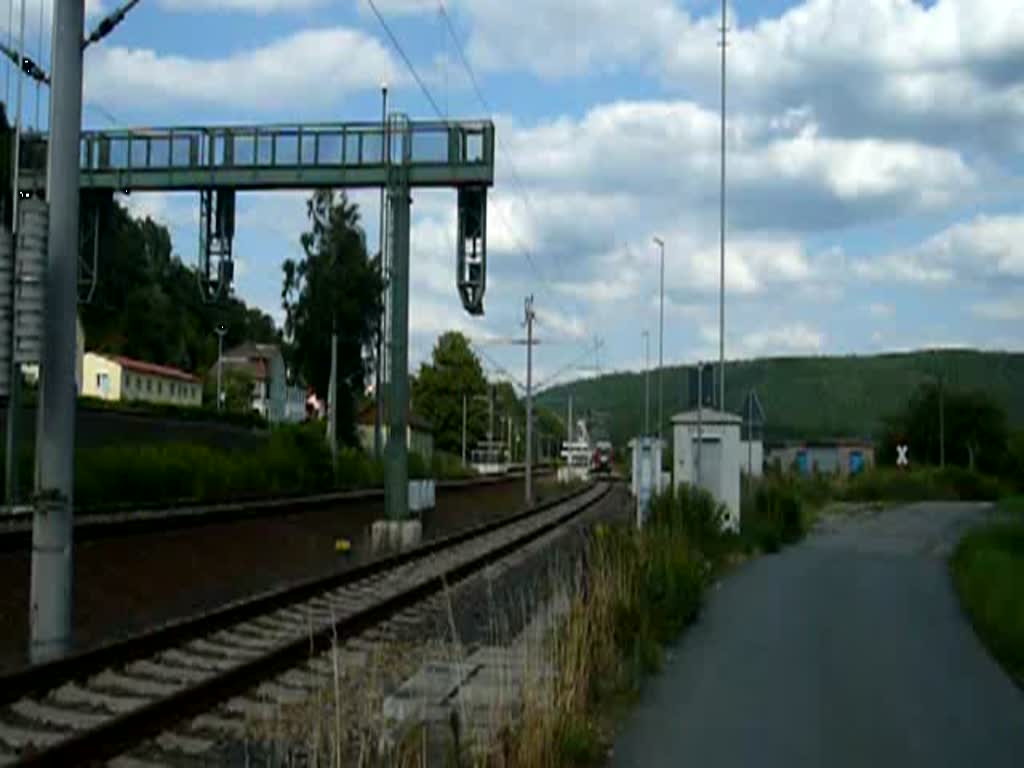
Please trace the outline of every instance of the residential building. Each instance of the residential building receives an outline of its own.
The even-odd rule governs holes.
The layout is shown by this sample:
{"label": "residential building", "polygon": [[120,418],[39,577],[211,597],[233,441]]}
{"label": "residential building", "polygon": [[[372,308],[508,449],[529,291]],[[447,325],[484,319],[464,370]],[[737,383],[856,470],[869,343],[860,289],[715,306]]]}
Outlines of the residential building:
{"label": "residential building", "polygon": [[86,352],[83,358],[83,368],[81,394],[111,401],[140,401],[161,404],[197,407],[202,404],[202,384],[196,376],[173,367],[158,365],[121,356]]}
{"label": "residential building", "polygon": [[[408,450],[418,454],[426,460],[431,460],[433,452],[433,428],[431,424],[414,413],[410,413],[407,431],[407,442]],[[360,443],[364,450],[372,454],[374,447],[374,436],[376,407],[374,403],[370,403],[359,412],[357,426]],[[386,447],[388,432],[388,427],[386,423],[382,423],[381,429],[382,437],[382,445]]]}
{"label": "residential building", "polygon": [[782,470],[794,468],[802,474],[818,473],[845,476],[857,474],[875,464],[874,447],[870,442],[858,439],[838,438],[834,439],[805,441],[777,446],[768,451],[765,464],[773,465]]}
{"label": "residential building", "polygon": [[[243,372],[251,377],[253,382],[251,408],[272,423],[278,423],[286,420],[288,395],[284,360],[279,345],[246,342],[223,353],[222,364],[225,372],[231,370]],[[216,365],[209,375],[216,375]]]}

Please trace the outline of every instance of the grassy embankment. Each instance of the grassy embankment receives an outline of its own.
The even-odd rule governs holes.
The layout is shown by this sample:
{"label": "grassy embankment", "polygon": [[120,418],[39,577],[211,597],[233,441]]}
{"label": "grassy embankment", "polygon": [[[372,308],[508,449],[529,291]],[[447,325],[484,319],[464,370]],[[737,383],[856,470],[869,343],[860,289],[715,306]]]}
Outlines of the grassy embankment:
{"label": "grassy embankment", "polygon": [[[91,507],[126,504],[156,504],[183,501],[203,503],[272,495],[308,494],[338,490],[377,487],[383,483],[384,465],[358,449],[344,447],[339,450],[337,463],[333,466],[329,450],[320,430],[315,426],[276,427],[264,444],[255,449],[231,451],[198,445],[179,443],[113,446],[90,450],[79,450],[76,457],[75,498],[76,506]],[[446,479],[469,476],[457,458],[436,452],[429,464],[416,454],[410,455],[409,472],[412,479],[431,477]],[[26,452],[19,458],[21,478],[31,477],[31,455]]]}
{"label": "grassy embankment", "polygon": [[951,569],[955,586],[964,607],[981,639],[1006,670],[1019,684],[1024,685],[1024,598],[1020,589],[1024,582],[1024,496],[1004,498],[999,505],[1000,519],[968,533],[960,542],[951,561]]}
{"label": "grassy embankment", "polygon": [[554,671],[545,684],[531,685],[524,692],[524,706],[516,725],[507,732],[497,760],[492,752],[487,764],[526,766],[587,765],[601,760],[610,741],[612,726],[620,711],[634,699],[645,676],[661,668],[664,645],[673,640],[698,616],[704,593],[722,571],[757,544],[757,536],[767,536],[781,544],[799,539],[804,532],[801,500],[782,482],[763,482],[750,506],[751,528],[738,535],[720,533],[720,509],[706,493],[684,489],[654,498],[647,527],[641,532],[630,526],[598,526],[588,543],[585,561],[588,565],[582,587],[570,590],[568,607],[531,666]]}
{"label": "grassy embankment", "polygon": [[[500,764],[523,766],[589,765],[603,760],[616,716],[633,700],[644,677],[660,668],[664,644],[675,638],[698,616],[705,589],[732,563],[754,552],[771,553],[798,541],[809,531],[821,509],[833,500],[882,501],[997,498],[1008,490],[1006,482],[956,468],[941,470],[923,468],[914,472],[875,470],[845,482],[829,477],[770,476],[744,485],[741,535],[718,534],[718,510],[708,495],[688,490],[656,498],[648,527],[642,533],[627,527],[599,528],[589,545],[586,588],[577,591],[537,665],[555,670],[549,686],[531,686],[521,719],[502,749]],[[992,632],[1009,669],[1024,670],[1024,603],[1014,597],[1010,585],[1024,583],[1024,522],[1014,532],[1001,532],[981,542],[995,552],[983,555],[995,562],[982,563],[981,589],[988,587],[988,614],[998,628]]]}

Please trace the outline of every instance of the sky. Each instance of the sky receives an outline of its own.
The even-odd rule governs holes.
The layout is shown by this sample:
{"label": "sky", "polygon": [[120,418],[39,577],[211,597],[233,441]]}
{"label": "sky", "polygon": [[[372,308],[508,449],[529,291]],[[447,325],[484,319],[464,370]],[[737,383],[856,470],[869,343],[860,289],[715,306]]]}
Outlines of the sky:
{"label": "sky", "polygon": [[[502,342],[522,337],[523,299],[534,294],[537,317],[534,381],[542,386],[602,370],[639,370],[647,358],[642,333],[650,331],[650,361],[658,361],[660,237],[665,243],[664,358],[667,365],[717,359],[719,341],[720,7],[717,0],[446,0],[400,0],[374,0],[401,52],[365,0],[143,0],[111,35],[85,52],[85,128],[380,120],[380,84],[387,82],[391,109],[420,119],[492,117],[498,134],[494,188],[489,193],[486,315],[475,319],[462,310],[455,284],[455,190],[414,192],[411,239],[411,368],[427,357],[439,332],[457,328],[473,339],[488,371],[521,385],[525,380],[525,348]],[[831,355],[962,345],[1022,351],[1024,341],[1024,12],[1007,0],[735,0],[728,6],[725,351],[727,359],[800,354]],[[269,191],[238,196],[236,293],[281,321],[281,262],[300,253],[306,194]],[[198,241],[198,194],[133,194],[125,203],[169,226],[180,258],[194,264]],[[48,20],[53,0],[43,0],[44,40],[40,51],[40,0],[26,0],[26,48],[42,62],[49,62]],[[353,192],[370,243],[377,243],[378,192]],[[90,25],[115,6],[114,1],[86,2]],[[25,90],[23,119],[36,123],[36,89]],[[427,98],[408,69],[406,56],[431,95]],[[9,0],[0,3],[0,26],[6,27],[8,7]],[[38,107],[45,128],[46,90]]]}

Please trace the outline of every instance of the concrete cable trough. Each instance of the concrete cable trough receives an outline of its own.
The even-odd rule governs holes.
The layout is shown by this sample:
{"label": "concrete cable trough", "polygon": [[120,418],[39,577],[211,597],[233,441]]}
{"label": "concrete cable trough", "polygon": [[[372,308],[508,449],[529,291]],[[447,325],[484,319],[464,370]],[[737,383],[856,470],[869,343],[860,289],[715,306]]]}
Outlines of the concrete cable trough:
{"label": "concrete cable trough", "polygon": [[[161,750],[187,754],[209,743],[211,733],[235,735],[244,723],[245,707],[230,706],[232,699],[291,669],[301,676],[317,668],[312,657],[384,623],[406,610],[433,597],[446,586],[464,579],[565,524],[604,498],[612,487],[605,482],[524,511],[339,574],[248,600],[111,645],[0,677],[0,764],[67,765],[113,758],[155,736]],[[186,732],[170,732],[166,729],[191,719]]]}

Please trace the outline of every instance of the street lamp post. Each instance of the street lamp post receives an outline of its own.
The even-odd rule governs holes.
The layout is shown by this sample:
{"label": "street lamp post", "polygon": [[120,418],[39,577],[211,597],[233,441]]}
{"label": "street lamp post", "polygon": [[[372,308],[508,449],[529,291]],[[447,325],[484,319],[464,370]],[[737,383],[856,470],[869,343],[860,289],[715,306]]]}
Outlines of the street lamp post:
{"label": "street lamp post", "polygon": [[650,435],[649,422],[650,405],[649,368],[649,341],[650,335],[648,331],[644,330],[642,334],[645,346],[644,370],[645,390],[644,423],[644,436],[646,437]]}
{"label": "street lamp post", "polygon": [[695,464],[695,483],[697,487],[701,487],[701,460],[703,436],[702,433],[703,388],[703,362],[698,362],[697,368],[698,372],[698,402],[697,406],[698,420],[698,436],[696,457]]}
{"label": "street lamp post", "polygon": [[660,252],[660,298],[659,321],[659,351],[657,384],[658,388],[658,426],[657,431],[659,442],[662,438],[663,420],[663,387],[662,383],[663,369],[663,337],[664,315],[664,260],[665,252],[663,239],[654,236],[653,241],[659,246]]}
{"label": "street lamp post", "polygon": [[218,337],[218,353],[217,376],[217,411],[223,410],[223,395],[222,384],[223,362],[223,342],[224,336],[227,332],[226,324],[220,323],[215,330]]}

